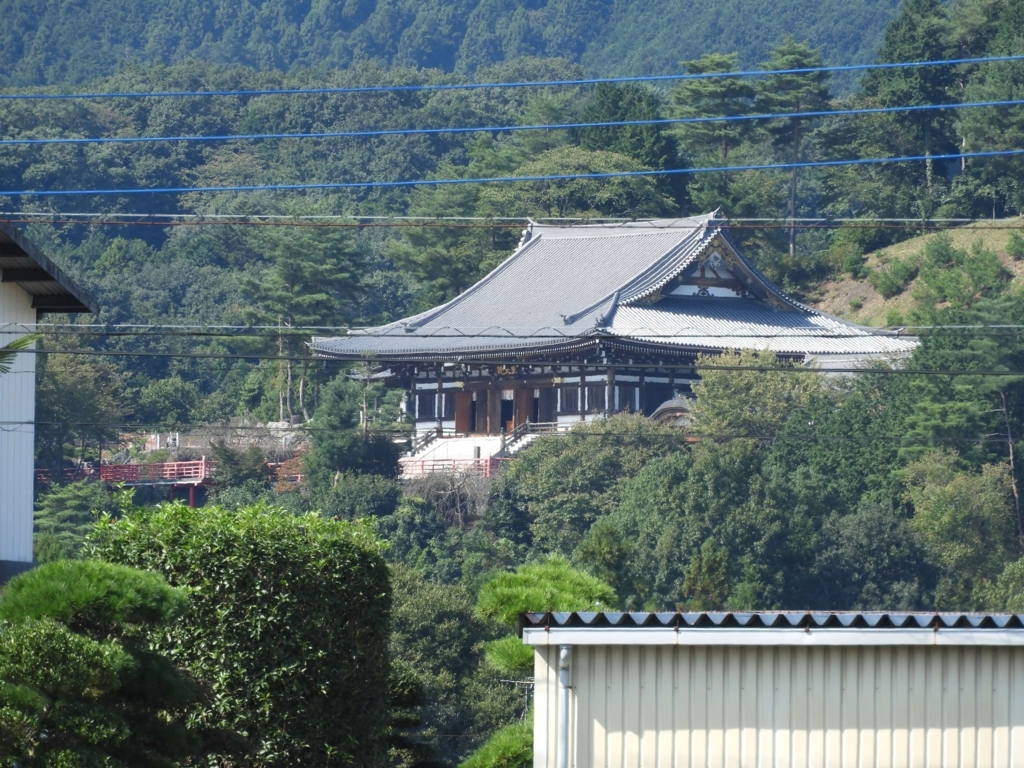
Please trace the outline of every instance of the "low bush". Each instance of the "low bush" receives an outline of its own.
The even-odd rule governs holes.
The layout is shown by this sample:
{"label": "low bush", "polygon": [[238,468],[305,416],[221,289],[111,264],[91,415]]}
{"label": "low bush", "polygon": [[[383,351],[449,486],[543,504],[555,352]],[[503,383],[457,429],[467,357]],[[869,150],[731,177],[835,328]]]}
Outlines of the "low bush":
{"label": "low bush", "polygon": [[868,277],[869,283],[886,299],[891,298],[903,292],[909,284],[917,275],[919,267],[919,260],[911,258],[905,259],[894,258],[879,270],[872,272]]}

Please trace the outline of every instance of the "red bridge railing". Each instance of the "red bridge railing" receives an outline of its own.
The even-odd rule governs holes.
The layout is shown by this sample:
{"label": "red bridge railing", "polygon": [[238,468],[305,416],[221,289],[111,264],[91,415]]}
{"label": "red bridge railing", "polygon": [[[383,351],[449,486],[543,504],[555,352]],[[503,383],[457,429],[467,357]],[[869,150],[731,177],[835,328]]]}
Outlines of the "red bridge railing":
{"label": "red bridge railing", "polygon": [[172,481],[202,481],[212,477],[215,467],[213,462],[206,459],[197,461],[144,464],[104,465],[100,467],[100,479],[105,482],[146,483],[156,483]]}
{"label": "red bridge railing", "polygon": [[[190,484],[198,484],[213,477],[216,467],[215,463],[207,459],[196,461],[143,464],[103,465],[97,467],[70,467],[62,470],[62,482],[73,482],[83,480],[95,480],[113,483],[123,482],[129,484],[162,484],[178,482]],[[37,468],[35,474],[37,482],[49,484],[52,480],[52,472],[46,468]]]}

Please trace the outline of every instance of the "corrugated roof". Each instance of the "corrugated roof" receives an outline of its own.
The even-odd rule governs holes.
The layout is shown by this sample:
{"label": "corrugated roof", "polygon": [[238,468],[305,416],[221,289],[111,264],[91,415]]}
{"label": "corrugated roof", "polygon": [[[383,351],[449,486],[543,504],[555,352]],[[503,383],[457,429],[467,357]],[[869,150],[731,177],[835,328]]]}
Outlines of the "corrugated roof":
{"label": "corrugated roof", "polygon": [[736,251],[750,280],[762,295],[743,298],[660,296],[674,279],[690,273],[709,250],[725,243],[726,221],[714,213],[697,218],[564,227],[538,226],[510,258],[457,298],[432,310],[389,325],[357,331],[343,337],[313,339],[313,351],[328,356],[398,358],[454,356],[463,359],[482,358],[487,352],[564,350],[564,345],[612,338],[676,349],[702,350],[760,348],[800,355],[852,354],[866,356],[905,354],[915,347],[914,340],[844,322],[793,301]]}
{"label": "corrugated roof", "polygon": [[81,288],[46,256],[16,227],[0,222],[0,281],[16,283],[23,290],[33,297],[32,306],[40,312],[70,313],[75,312],[98,312],[98,306],[93,298]]}
{"label": "corrugated roof", "polygon": [[572,612],[524,613],[519,616],[519,631],[530,628],[610,628],[642,630],[648,628],[722,629],[727,628],[759,629],[826,628],[892,629],[960,628],[965,629],[1024,629],[1024,615],[1005,613],[870,612],[763,611],[759,612]]}

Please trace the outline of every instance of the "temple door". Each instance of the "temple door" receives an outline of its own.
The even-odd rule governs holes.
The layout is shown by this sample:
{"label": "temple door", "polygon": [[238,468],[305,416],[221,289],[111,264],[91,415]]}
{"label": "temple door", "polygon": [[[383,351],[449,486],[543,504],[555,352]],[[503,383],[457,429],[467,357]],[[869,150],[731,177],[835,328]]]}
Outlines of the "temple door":
{"label": "temple door", "polygon": [[538,422],[543,423],[550,423],[556,421],[557,393],[556,389],[552,387],[539,389],[540,394],[538,406]]}
{"label": "temple door", "polygon": [[469,433],[473,431],[472,418],[473,392],[458,390],[455,394],[455,429],[457,433]]}

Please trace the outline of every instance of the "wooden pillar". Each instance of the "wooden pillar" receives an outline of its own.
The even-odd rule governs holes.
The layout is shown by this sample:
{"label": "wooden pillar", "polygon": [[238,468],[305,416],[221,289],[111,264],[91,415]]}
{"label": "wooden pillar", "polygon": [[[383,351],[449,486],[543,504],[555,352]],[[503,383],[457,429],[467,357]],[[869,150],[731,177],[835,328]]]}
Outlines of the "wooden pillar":
{"label": "wooden pillar", "polygon": [[487,434],[489,430],[488,422],[489,416],[489,406],[490,394],[489,390],[483,389],[479,389],[474,391],[476,399],[476,417],[473,431],[476,433]]}
{"label": "wooden pillar", "polygon": [[439,372],[437,380],[437,391],[435,403],[436,429],[438,438],[443,437],[444,402],[443,387],[443,380]]}
{"label": "wooden pillar", "polygon": [[196,488],[195,484],[194,485],[189,486],[189,508],[196,508],[196,494],[195,496]]}
{"label": "wooden pillar", "polygon": [[615,393],[615,372],[614,368],[609,368],[607,372],[606,405],[605,410],[606,414],[611,414],[616,412]]}
{"label": "wooden pillar", "polygon": [[499,434],[503,426],[501,422],[502,408],[502,390],[500,378],[492,374],[491,383],[491,388],[488,399],[488,434]]}
{"label": "wooden pillar", "polygon": [[[533,400],[533,389],[521,388],[516,390],[514,405],[514,412],[513,421],[515,428],[531,420]],[[522,386],[525,387],[525,381]]]}
{"label": "wooden pillar", "polygon": [[638,385],[639,413],[643,416],[646,412],[645,381],[645,374],[641,371],[639,375]]}

